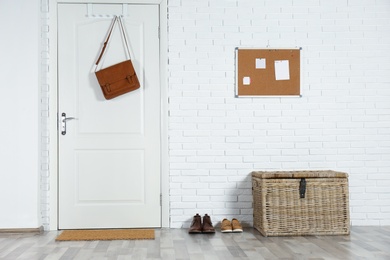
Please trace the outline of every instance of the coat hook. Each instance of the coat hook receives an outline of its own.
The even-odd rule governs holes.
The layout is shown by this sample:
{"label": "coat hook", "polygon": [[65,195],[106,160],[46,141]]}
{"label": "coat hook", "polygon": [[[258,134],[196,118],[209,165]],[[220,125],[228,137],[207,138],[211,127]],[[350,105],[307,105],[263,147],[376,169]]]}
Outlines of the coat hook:
{"label": "coat hook", "polygon": [[122,17],[126,17],[128,14],[128,4],[124,3],[123,5],[122,3]]}

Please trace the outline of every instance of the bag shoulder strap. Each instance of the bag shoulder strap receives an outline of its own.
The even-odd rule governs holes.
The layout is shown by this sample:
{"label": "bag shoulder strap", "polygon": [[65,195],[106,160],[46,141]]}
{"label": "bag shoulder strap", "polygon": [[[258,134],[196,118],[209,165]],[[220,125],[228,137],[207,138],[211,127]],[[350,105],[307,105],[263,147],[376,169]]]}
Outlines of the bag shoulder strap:
{"label": "bag shoulder strap", "polygon": [[115,24],[117,21],[117,16],[115,16],[113,21],[109,29],[109,31],[106,39],[103,45],[103,47],[99,56],[96,62],[96,65],[98,65],[101,59],[106,48],[108,43],[113,29]]}
{"label": "bag shoulder strap", "polygon": [[119,22],[121,29],[124,41],[125,41],[125,44],[130,61],[132,59],[131,54],[131,50],[128,39],[127,40],[126,32],[123,22],[122,17],[119,17]]}
{"label": "bag shoulder strap", "polygon": [[97,68],[97,66],[102,58],[108,44],[114,27],[117,22],[118,21],[119,21],[121,32],[125,43],[126,49],[130,59],[131,59],[131,55],[129,45],[124,28],[124,26],[122,20],[116,16],[115,16],[111,25],[109,29],[107,37],[103,45],[103,47],[97,60],[95,64]]}

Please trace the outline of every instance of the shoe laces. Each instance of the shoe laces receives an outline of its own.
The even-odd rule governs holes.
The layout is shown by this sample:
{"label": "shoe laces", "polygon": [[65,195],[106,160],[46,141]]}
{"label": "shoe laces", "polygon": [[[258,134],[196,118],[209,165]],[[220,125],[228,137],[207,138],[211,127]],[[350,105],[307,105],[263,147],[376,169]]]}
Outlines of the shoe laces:
{"label": "shoe laces", "polygon": [[231,222],[227,219],[223,219],[225,220],[222,220],[222,227],[230,227],[231,226]]}
{"label": "shoe laces", "polygon": [[212,225],[212,224],[210,216],[209,216],[206,214],[203,219],[203,222],[208,224]]}
{"label": "shoe laces", "polygon": [[233,218],[231,223],[233,224],[231,225],[237,226],[241,226],[240,222],[236,219],[234,218]]}
{"label": "shoe laces", "polygon": [[200,215],[195,215],[192,221],[191,226],[195,224],[197,222],[202,222],[200,221],[201,219]]}

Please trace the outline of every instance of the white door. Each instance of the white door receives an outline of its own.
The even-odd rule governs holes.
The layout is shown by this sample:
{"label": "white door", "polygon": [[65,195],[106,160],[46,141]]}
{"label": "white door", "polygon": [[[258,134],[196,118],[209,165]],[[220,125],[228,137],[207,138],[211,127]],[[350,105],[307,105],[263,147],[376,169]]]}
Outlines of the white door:
{"label": "white door", "polygon": [[[161,227],[160,183],[160,113],[159,58],[159,11],[157,5],[89,4],[58,4],[58,85],[59,137],[59,229],[114,228]],[[140,89],[110,100],[105,100],[94,74],[94,66],[112,20],[112,16],[125,14],[124,21],[131,48],[133,63],[141,85]],[[127,58],[118,26],[115,26],[103,63],[103,68],[122,61]],[[62,113],[66,113],[66,133],[62,133]]]}

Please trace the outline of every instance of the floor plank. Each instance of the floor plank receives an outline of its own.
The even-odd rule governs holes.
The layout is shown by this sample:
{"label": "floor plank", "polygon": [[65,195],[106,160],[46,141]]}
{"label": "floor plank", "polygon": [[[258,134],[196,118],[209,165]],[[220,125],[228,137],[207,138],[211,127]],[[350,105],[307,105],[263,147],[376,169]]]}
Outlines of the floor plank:
{"label": "floor plank", "polygon": [[82,260],[89,259],[171,259],[217,260],[244,259],[310,259],[314,260],[343,259],[390,259],[390,227],[352,227],[350,236],[310,236],[288,237],[264,237],[258,232],[251,228],[245,229],[243,233],[222,233],[189,235],[186,229],[157,229],[155,240],[80,241],[58,242],[54,240],[60,231],[44,232],[40,234],[22,233],[23,234],[0,233],[0,259],[9,260],[21,259],[58,260],[78,259]]}

